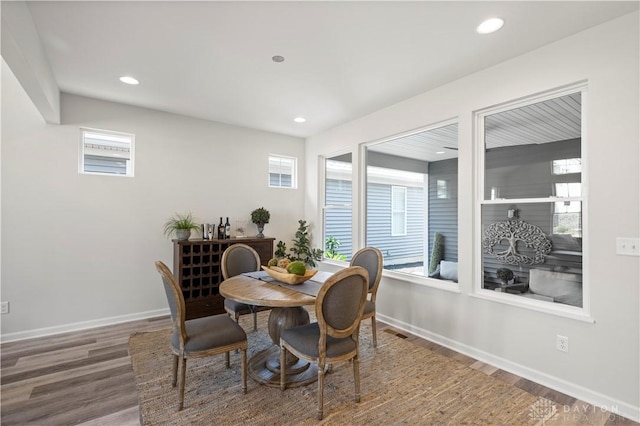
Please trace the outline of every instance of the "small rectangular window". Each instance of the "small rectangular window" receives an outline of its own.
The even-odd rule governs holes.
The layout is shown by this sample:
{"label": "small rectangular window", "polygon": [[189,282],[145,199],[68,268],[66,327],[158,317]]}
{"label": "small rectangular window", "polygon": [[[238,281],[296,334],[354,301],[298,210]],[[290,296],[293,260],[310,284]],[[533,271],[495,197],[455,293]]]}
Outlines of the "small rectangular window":
{"label": "small rectangular window", "polygon": [[297,158],[275,155],[269,155],[269,187],[290,188],[297,188],[296,166]]}
{"label": "small rectangular window", "polygon": [[447,181],[445,180],[438,179],[437,182],[437,198],[440,199],[446,199],[450,198],[448,196]]}
{"label": "small rectangular window", "polygon": [[80,173],[108,175],[130,176],[134,176],[134,134],[129,134],[99,130],[81,129],[80,161],[79,168]]}
{"label": "small rectangular window", "polygon": [[552,173],[555,175],[569,174],[576,173],[581,173],[581,158],[573,158],[571,159],[561,159],[552,161]]}
{"label": "small rectangular window", "polygon": [[392,221],[391,232],[391,236],[405,236],[407,233],[406,224],[407,202],[407,187],[393,186],[391,188],[391,207],[392,213],[391,217]]}

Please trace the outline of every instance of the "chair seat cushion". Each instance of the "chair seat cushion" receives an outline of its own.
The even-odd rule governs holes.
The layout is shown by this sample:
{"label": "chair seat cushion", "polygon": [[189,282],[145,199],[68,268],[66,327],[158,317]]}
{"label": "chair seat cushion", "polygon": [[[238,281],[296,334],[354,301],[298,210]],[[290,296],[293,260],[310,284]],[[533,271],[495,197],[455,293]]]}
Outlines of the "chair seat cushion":
{"label": "chair seat cushion", "polygon": [[251,312],[251,309],[249,305],[230,299],[226,298],[224,300],[224,304],[225,310],[229,311],[230,310],[234,312]]}
{"label": "chair seat cushion", "polygon": [[369,300],[367,300],[366,299],[365,304],[363,315],[366,315],[371,314],[375,312],[375,303]]}
{"label": "chair seat cushion", "polygon": [[[320,334],[318,323],[313,323],[305,325],[284,330],[281,335],[281,339],[288,343],[293,348],[311,358],[318,358],[319,354],[319,350],[318,346]],[[326,354],[327,358],[331,358],[347,354],[356,350],[356,343],[349,337],[339,339],[327,336],[327,349]]]}
{"label": "chair seat cushion", "polygon": [[[226,315],[217,315],[213,316],[205,317],[185,321],[185,326],[186,332],[189,338],[185,345],[185,353],[205,351],[213,348],[240,343],[247,340],[246,332],[234,321]],[[177,331],[174,331],[171,340],[174,350],[179,351],[179,337]]]}

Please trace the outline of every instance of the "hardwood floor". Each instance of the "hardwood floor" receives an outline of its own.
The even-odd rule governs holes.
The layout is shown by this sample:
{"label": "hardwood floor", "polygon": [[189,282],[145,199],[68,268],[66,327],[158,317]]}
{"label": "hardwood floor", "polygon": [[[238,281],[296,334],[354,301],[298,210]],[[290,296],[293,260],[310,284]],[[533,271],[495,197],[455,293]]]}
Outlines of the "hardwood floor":
{"label": "hardwood floor", "polygon": [[[50,425],[140,425],[139,412],[134,378],[128,354],[128,340],[131,333],[153,331],[170,327],[169,317],[163,317],[41,338],[3,344],[1,348],[1,425],[45,424]],[[570,397],[415,336],[410,336],[383,324],[379,324],[377,332],[389,332],[423,347],[455,359],[463,364],[497,378],[537,396],[542,396],[560,405],[573,407],[563,422],[550,424],[635,425],[639,424],[614,414],[602,413],[599,409]]]}

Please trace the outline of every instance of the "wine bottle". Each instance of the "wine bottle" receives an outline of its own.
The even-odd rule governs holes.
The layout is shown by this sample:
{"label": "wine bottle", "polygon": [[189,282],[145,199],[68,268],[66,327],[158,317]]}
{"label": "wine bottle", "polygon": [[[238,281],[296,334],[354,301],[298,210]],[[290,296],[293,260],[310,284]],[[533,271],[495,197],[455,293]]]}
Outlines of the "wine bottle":
{"label": "wine bottle", "polygon": [[224,218],[220,217],[220,222],[218,226],[218,239],[224,239],[225,233],[225,227],[223,223],[223,219]]}
{"label": "wine bottle", "polygon": [[226,239],[230,239],[231,237],[231,227],[229,222],[229,218],[227,216],[225,226],[225,237]]}

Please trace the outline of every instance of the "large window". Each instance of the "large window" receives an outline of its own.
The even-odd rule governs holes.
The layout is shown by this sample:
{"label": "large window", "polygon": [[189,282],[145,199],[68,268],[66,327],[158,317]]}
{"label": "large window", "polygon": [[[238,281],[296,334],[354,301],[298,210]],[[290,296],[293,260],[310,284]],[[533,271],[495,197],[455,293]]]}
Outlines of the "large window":
{"label": "large window", "polygon": [[481,259],[482,275],[481,288],[522,298],[554,303],[566,307],[583,308],[582,227],[582,208],[584,204],[582,158],[582,111],[583,87],[571,89],[484,112],[478,114],[479,134],[484,144],[479,180],[482,184],[479,203],[482,250]]}
{"label": "large window", "polygon": [[351,153],[331,158],[325,159],[325,191],[324,214],[324,235],[325,249],[324,258],[339,261],[350,261],[352,254],[352,160]]}
{"label": "large window", "polygon": [[[378,247],[383,254],[385,270],[392,270],[398,273],[441,279],[447,285],[457,280],[458,241],[457,208],[458,157],[457,152],[458,141],[457,122],[430,128],[410,134],[371,144],[366,147],[366,245]],[[443,274],[441,266],[443,261],[445,266]]]}
{"label": "large window", "polygon": [[79,172],[89,174],[113,175],[118,176],[134,176],[134,135],[123,133],[100,130],[85,129],[81,129],[81,135],[79,165]]}

